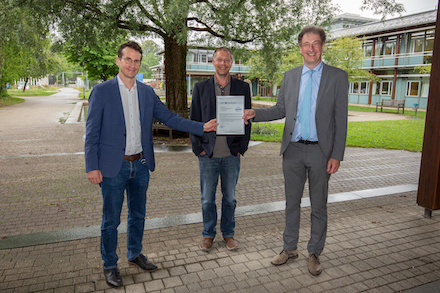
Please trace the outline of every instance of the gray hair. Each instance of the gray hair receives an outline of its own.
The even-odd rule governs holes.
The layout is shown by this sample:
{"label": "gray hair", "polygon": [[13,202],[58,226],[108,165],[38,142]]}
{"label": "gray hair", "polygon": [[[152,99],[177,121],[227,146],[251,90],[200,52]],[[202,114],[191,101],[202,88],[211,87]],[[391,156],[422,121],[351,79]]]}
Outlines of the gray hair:
{"label": "gray hair", "polygon": [[298,36],[298,45],[301,46],[302,44],[302,39],[305,34],[310,33],[316,34],[320,36],[321,42],[321,44],[325,44],[326,40],[326,34],[323,28],[318,26],[313,25],[309,25],[303,28]]}
{"label": "gray hair", "polygon": [[232,64],[234,61],[234,56],[232,50],[227,47],[220,47],[215,50],[213,54],[213,56],[214,60],[218,51],[224,51],[228,53],[231,59]]}

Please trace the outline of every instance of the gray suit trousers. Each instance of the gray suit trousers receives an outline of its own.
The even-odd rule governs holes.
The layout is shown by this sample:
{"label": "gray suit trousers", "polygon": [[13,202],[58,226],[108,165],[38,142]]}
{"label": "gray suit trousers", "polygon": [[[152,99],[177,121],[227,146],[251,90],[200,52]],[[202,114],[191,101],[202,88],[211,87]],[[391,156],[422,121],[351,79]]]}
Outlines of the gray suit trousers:
{"label": "gray suit trousers", "polygon": [[310,239],[307,246],[308,251],[320,255],[323,250],[325,242],[327,230],[327,212],[328,182],[331,175],[326,172],[328,160],[324,155],[318,144],[311,145],[307,145],[300,143],[291,142],[287,148],[283,155],[283,170],[285,182],[285,188],[286,204],[285,217],[286,223],[283,236],[284,244],[284,250],[296,250],[299,237],[300,217],[301,210],[300,205],[306,180],[308,177],[309,183],[309,193],[311,205],[311,232]]}

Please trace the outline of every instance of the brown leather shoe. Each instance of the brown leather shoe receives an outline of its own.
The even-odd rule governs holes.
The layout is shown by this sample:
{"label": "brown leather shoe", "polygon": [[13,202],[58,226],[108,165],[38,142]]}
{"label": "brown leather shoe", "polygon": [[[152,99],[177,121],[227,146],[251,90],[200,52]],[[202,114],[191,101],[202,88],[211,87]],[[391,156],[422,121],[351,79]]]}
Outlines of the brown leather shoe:
{"label": "brown leather shoe", "polygon": [[276,256],[271,260],[271,264],[276,265],[280,265],[285,264],[288,260],[289,259],[294,259],[298,258],[298,254],[297,250],[288,251],[284,250],[280,253],[280,254]]}
{"label": "brown leather shoe", "polygon": [[199,246],[199,248],[203,251],[209,251],[212,247],[214,240],[214,238],[204,238],[201,242]]}
{"label": "brown leather shoe", "polygon": [[226,246],[228,250],[234,250],[238,249],[239,245],[238,241],[236,240],[232,237],[228,237],[224,238],[224,239],[226,243]]}
{"label": "brown leather shoe", "polygon": [[322,271],[322,266],[319,260],[319,255],[309,252],[309,256],[308,269],[311,274],[315,276],[319,275]]}

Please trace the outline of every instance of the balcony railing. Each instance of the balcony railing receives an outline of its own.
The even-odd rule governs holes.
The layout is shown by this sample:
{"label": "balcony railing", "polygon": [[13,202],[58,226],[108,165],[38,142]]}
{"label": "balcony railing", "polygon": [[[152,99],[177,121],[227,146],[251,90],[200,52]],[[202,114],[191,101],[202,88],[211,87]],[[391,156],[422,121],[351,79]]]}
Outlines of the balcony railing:
{"label": "balcony railing", "polygon": [[152,75],[152,79],[163,79],[165,78],[165,74],[161,73],[153,73]]}
{"label": "balcony railing", "polygon": [[[428,52],[412,53],[407,53],[391,55],[386,55],[370,57],[366,57],[363,62],[362,69],[377,69],[402,67],[411,67],[420,66],[424,65],[431,64],[433,51],[426,51]],[[371,64],[373,59],[373,65]],[[396,63],[396,58],[397,60],[397,66]]]}
{"label": "balcony railing", "polygon": [[[214,66],[210,63],[187,63],[186,66],[186,70],[189,71],[203,71],[214,72],[215,70]],[[245,65],[240,64],[236,64],[231,67],[230,72],[239,73],[249,73],[250,69],[250,67]]]}

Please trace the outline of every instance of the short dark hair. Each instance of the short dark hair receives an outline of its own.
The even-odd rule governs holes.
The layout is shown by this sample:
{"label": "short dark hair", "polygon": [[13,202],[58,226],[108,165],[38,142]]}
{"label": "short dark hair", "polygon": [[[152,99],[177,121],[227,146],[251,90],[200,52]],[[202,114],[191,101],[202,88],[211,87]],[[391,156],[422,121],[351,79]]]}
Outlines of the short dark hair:
{"label": "short dark hair", "polygon": [[227,47],[223,46],[224,47],[220,47],[215,50],[213,54],[213,57],[214,59],[218,51],[224,51],[228,53],[229,53],[232,63],[234,60],[234,56],[232,50]]}
{"label": "short dark hair", "polygon": [[133,41],[129,41],[121,45],[118,50],[118,57],[121,58],[122,58],[122,52],[124,48],[128,47],[139,52],[141,55],[141,61],[142,59],[142,50],[141,46],[137,43]]}
{"label": "short dark hair", "polygon": [[316,34],[320,36],[321,42],[321,44],[325,44],[326,40],[326,34],[323,28],[318,26],[313,25],[309,25],[303,28],[298,36],[298,45],[301,46],[302,44],[302,39],[305,34],[310,33]]}

